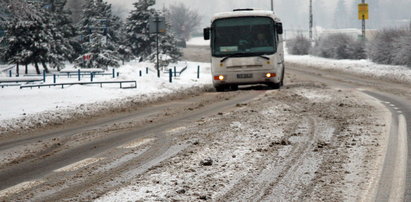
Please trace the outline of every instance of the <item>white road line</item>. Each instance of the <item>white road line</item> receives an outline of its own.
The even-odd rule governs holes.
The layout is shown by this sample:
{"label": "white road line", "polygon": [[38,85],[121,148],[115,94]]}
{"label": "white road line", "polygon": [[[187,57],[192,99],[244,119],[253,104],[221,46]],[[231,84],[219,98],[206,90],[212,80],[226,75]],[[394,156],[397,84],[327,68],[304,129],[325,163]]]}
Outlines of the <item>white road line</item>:
{"label": "white road line", "polygon": [[138,147],[149,143],[155,140],[154,138],[148,138],[144,139],[140,139],[136,141],[122,145],[116,148],[121,149],[133,149]]}
{"label": "white road line", "polygon": [[389,104],[389,106],[393,107],[397,107],[393,104]]}
{"label": "white road line", "polygon": [[16,194],[29,189],[31,188],[39,185],[45,183],[45,181],[43,180],[31,180],[33,181],[29,181],[23,182],[14,186],[8,188],[0,191],[0,198],[6,197],[13,194]]}
{"label": "white road line", "polygon": [[407,125],[406,120],[404,115],[399,115],[398,145],[396,161],[395,164],[396,164],[391,189],[389,200],[391,202],[400,201],[404,201],[404,197],[406,184],[406,180],[407,158],[408,153],[407,140]]}
{"label": "white road line", "polygon": [[394,110],[399,110],[399,108],[397,107],[393,107]]}
{"label": "white road line", "polygon": [[105,158],[88,158],[83,160],[69,165],[56,170],[53,172],[67,172],[74,171],[78,170],[87,166],[95,163],[104,159]]}

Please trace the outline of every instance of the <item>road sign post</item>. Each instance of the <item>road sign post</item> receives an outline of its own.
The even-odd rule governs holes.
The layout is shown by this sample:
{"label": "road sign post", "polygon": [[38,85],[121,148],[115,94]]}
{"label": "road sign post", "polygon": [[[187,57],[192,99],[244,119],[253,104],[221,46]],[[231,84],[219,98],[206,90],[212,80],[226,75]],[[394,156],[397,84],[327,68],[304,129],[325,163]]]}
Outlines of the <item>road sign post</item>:
{"label": "road sign post", "polygon": [[364,41],[366,38],[366,20],[370,19],[369,18],[369,13],[368,4],[364,2],[366,1],[364,0],[362,0],[362,3],[358,5],[358,19],[361,20],[362,20],[362,37]]}
{"label": "road sign post", "polygon": [[156,42],[157,52],[156,57],[157,63],[156,61],[157,72],[157,76],[160,77],[160,72],[159,53],[159,35],[160,33],[164,33],[166,29],[165,21],[165,17],[160,17],[157,13],[155,16],[150,18],[149,23],[149,28],[150,33],[152,33],[156,34]]}

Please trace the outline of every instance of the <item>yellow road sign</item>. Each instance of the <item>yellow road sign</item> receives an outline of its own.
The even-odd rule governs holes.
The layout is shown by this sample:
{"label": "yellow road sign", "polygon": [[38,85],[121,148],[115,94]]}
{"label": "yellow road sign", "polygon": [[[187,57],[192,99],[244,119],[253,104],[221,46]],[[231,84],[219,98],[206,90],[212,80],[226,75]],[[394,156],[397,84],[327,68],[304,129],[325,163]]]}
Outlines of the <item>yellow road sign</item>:
{"label": "yellow road sign", "polygon": [[369,15],[368,4],[359,4],[358,7],[358,16],[359,20],[363,20],[363,19],[367,20],[369,19]]}

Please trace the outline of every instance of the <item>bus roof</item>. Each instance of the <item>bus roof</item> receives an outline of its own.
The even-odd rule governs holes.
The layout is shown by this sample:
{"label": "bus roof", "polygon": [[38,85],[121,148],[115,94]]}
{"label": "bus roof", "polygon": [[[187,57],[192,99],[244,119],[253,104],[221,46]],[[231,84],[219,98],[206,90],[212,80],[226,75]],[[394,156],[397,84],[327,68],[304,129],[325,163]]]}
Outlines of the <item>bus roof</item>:
{"label": "bus roof", "polygon": [[227,18],[242,17],[269,17],[273,19],[273,20],[277,22],[281,22],[280,18],[279,18],[275,15],[273,11],[260,10],[246,9],[243,10],[239,9],[238,11],[228,12],[218,13],[214,15],[211,22],[214,22],[215,20]]}

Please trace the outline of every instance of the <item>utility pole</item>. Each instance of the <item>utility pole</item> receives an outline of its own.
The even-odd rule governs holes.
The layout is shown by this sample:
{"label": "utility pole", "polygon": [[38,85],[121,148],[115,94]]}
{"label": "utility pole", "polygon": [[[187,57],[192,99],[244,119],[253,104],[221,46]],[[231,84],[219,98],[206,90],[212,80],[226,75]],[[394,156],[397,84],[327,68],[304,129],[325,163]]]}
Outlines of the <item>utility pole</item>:
{"label": "utility pole", "polygon": [[309,37],[312,42],[313,40],[313,11],[312,0],[310,0],[309,11]]}
{"label": "utility pole", "polygon": [[[363,14],[362,17],[362,36],[364,41],[366,38],[366,23],[365,19],[366,21],[365,16],[365,14]],[[365,4],[365,0],[362,0],[362,4]]]}
{"label": "utility pole", "polygon": [[156,50],[157,48],[156,58],[157,62],[156,60],[157,75],[159,79],[160,77],[160,72],[159,55],[159,31],[160,33],[159,28],[159,23],[161,22],[159,18],[159,16],[157,13],[155,16],[155,21],[154,21],[156,24]]}
{"label": "utility pole", "polygon": [[271,10],[274,11],[274,0],[271,0]]}

